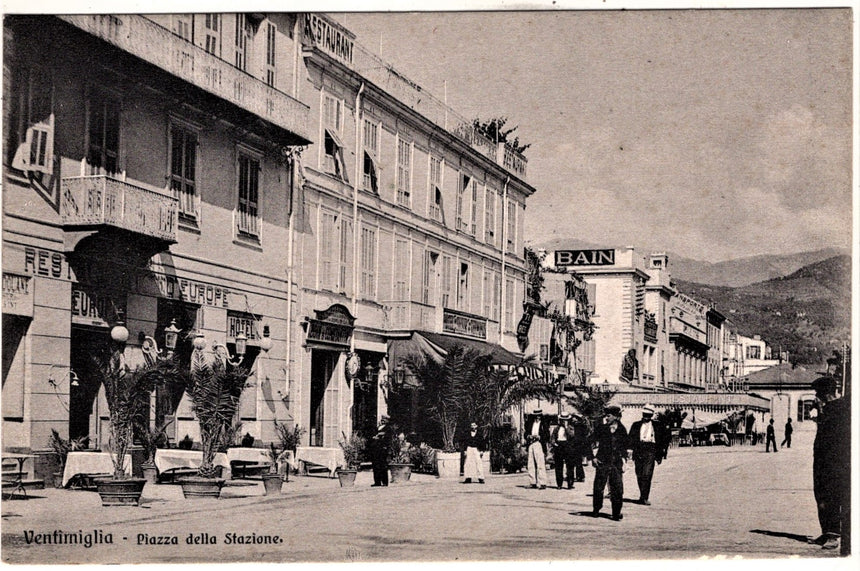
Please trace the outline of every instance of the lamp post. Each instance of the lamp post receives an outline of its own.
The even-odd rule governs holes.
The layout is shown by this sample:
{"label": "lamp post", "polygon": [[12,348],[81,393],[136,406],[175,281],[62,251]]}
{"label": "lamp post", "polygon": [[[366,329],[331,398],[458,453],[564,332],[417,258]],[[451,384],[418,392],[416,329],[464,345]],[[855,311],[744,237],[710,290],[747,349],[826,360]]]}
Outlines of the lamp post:
{"label": "lamp post", "polygon": [[[176,319],[171,319],[170,325],[164,329],[166,353],[163,358],[168,359],[172,358],[178,341],[178,336],[181,331],[176,325]],[[163,350],[159,350],[157,342],[153,337],[146,335],[141,331],[138,335],[141,345],[142,352],[153,361],[162,358]]]}

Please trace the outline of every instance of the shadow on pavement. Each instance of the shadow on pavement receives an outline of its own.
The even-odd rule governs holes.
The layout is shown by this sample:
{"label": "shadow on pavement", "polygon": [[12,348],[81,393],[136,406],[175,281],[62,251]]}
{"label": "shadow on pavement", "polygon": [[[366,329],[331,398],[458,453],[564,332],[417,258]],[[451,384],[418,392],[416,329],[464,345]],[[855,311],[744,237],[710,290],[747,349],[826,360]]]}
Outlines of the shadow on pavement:
{"label": "shadow on pavement", "polygon": [[813,539],[811,536],[795,534],[784,532],[758,529],[750,530],[750,532],[753,533],[775,537],[780,537],[790,539],[804,543],[808,543],[809,541]]}
{"label": "shadow on pavement", "polygon": [[598,519],[599,518],[607,519],[611,519],[611,513],[600,512],[596,517],[591,509],[586,511],[569,512],[570,515],[586,517]]}

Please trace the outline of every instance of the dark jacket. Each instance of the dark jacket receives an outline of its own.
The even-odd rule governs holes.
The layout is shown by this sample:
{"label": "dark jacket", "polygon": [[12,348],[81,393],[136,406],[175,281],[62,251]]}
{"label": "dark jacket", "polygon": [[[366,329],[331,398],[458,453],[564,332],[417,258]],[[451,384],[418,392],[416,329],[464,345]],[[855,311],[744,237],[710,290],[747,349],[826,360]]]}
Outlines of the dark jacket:
{"label": "dark jacket", "polygon": [[813,461],[815,466],[830,478],[844,482],[848,482],[850,475],[851,436],[851,421],[850,400],[844,397],[825,403],[817,418],[817,429],[813,447]]}
{"label": "dark jacket", "polygon": [[469,431],[464,437],[463,451],[465,451],[467,447],[472,447],[476,448],[480,451],[486,451],[486,446],[484,438],[481,435],[481,431],[476,431],[476,433],[473,437]]}
{"label": "dark jacket", "polygon": [[[656,451],[656,458],[662,460],[667,456],[670,438],[668,431],[662,423],[662,422],[651,420],[653,426]],[[642,443],[640,439],[640,433],[643,422],[641,419],[632,423],[629,433],[629,446],[632,451],[632,460],[636,460]]]}
{"label": "dark jacket", "polygon": [[785,436],[790,436],[793,432],[793,426],[791,422],[786,422],[784,432]]}
{"label": "dark jacket", "polygon": [[[550,441],[549,424],[545,418],[541,418],[540,425],[538,431],[538,437],[542,448],[545,454],[547,450],[547,445]],[[532,416],[525,422],[524,436],[527,446],[531,444],[533,441],[532,431],[534,423],[537,419],[537,417]]]}
{"label": "dark jacket", "polygon": [[626,428],[618,421],[617,427],[614,433],[610,430],[610,425],[606,424],[601,424],[597,426],[594,432],[592,440],[593,444],[597,446],[598,450],[596,456],[589,450],[588,457],[589,460],[595,459],[604,464],[608,464],[620,466],[622,460],[628,458],[628,441],[629,437]]}

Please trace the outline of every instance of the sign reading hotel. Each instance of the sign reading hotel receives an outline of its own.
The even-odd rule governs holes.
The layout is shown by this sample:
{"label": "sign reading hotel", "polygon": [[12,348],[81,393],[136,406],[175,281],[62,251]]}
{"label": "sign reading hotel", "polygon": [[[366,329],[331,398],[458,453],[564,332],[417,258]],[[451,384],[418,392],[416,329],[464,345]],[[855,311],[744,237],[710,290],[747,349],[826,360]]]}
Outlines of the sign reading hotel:
{"label": "sign reading hotel", "polygon": [[487,339],[487,319],[454,311],[446,308],[443,314],[443,332],[448,333],[481,339]]}
{"label": "sign reading hotel", "polygon": [[607,266],[615,264],[615,249],[600,249],[598,250],[555,250],[555,266]]}
{"label": "sign reading hotel", "polygon": [[305,14],[304,31],[304,37],[310,40],[319,48],[348,64],[353,64],[353,51],[354,43],[350,33],[328,20],[323,18],[316,14]]}

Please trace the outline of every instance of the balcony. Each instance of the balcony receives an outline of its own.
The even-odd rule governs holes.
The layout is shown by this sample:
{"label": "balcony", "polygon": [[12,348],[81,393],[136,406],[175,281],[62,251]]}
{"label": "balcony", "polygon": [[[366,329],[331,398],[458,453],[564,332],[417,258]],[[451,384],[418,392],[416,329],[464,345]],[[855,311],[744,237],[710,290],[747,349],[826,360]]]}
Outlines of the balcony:
{"label": "balcony", "polygon": [[436,308],[433,306],[415,302],[405,301],[389,301],[383,303],[385,310],[385,314],[383,327],[387,330],[414,330],[433,331],[437,329],[436,324]]}
{"label": "balcony", "polygon": [[184,39],[143,16],[133,15],[61,15],[61,19],[76,27],[180,78],[308,141],[312,140],[309,125],[309,108],[304,104]]}
{"label": "balcony", "polygon": [[77,228],[110,227],[153,239],[168,245],[177,242],[178,199],[161,190],[148,187],[138,182],[128,182],[105,175],[62,178],[61,186],[61,215],[63,227],[67,229]]}

